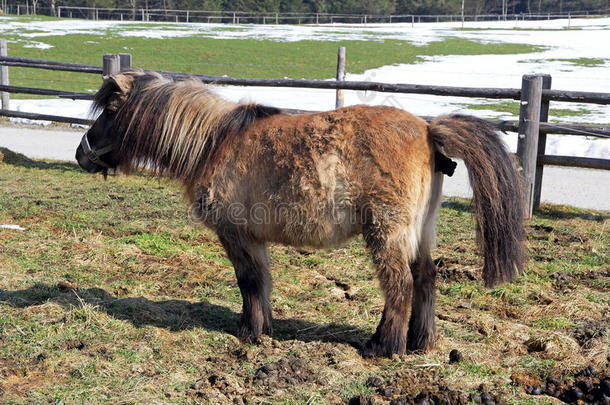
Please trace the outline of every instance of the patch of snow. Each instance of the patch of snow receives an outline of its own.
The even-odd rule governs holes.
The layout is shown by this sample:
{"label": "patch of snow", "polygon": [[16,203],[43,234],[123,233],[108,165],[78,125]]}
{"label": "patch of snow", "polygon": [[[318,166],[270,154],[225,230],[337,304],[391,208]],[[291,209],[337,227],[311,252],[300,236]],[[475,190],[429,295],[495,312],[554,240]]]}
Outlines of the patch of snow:
{"label": "patch of snow", "polygon": [[7,229],[23,231],[26,230],[26,229],[18,225],[10,224],[0,224],[0,229]]}
{"label": "patch of snow", "polygon": [[[84,100],[52,99],[10,99],[10,109],[15,111],[36,113],[40,114],[55,115],[78,118],[86,119],[90,118],[90,114],[91,102]],[[48,121],[27,119],[21,118],[11,118],[11,121],[26,124],[49,125],[53,122]],[[81,127],[83,126],[74,124],[73,126]]]}
{"label": "patch of snow", "polygon": [[55,47],[52,45],[40,42],[34,41],[24,45],[24,48],[30,48],[45,49],[49,49]]}

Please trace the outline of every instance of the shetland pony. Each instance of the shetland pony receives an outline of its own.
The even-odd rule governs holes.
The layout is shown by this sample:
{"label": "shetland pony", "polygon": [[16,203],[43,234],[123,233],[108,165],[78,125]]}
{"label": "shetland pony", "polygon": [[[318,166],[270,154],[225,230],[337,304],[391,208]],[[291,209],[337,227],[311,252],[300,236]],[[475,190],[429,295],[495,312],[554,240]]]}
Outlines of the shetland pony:
{"label": "shetland pony", "polygon": [[267,244],[271,242],[296,246],[333,247],[361,233],[371,254],[385,302],[380,324],[364,349],[365,354],[390,356],[408,351],[423,351],[433,346],[435,337],[434,303],[436,270],[429,252],[435,244],[435,225],[442,192],[443,173],[452,171],[451,161],[445,155],[459,157],[465,162],[473,190],[478,240],[484,257],[483,276],[487,287],[512,280],[523,268],[524,213],[519,175],[512,157],[488,122],[464,115],[443,115],[429,122],[393,107],[354,106],[316,114],[288,115],[273,107],[225,101],[196,79],[173,80],[151,72],[132,70],[108,77],[94,98],[94,109],[101,113],[78,147],[75,158],[83,169],[92,173],[118,168],[125,174],[142,168],[182,181],[195,218],[215,231],[233,265],[243,300],[243,312],[237,334],[246,341],[254,341],[272,329],[271,282]]}

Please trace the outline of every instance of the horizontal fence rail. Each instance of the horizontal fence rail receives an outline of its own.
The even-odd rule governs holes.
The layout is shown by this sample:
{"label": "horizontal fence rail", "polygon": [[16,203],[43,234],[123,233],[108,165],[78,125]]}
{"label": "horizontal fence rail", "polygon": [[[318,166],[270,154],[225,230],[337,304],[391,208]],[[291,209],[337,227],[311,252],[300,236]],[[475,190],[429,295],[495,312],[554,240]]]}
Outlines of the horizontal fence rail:
{"label": "horizontal fence rail", "polygon": [[589,168],[593,169],[610,170],[610,160],[606,159],[577,157],[571,156],[549,155],[538,156],[538,162],[545,165],[551,165],[569,167]]}
{"label": "horizontal fence rail", "polygon": [[53,115],[24,112],[0,109],[0,116],[4,116],[8,117],[28,119],[34,120],[49,121],[67,123],[85,125],[89,125],[93,124],[94,120],[88,119],[84,119],[72,117],[59,116]]}
{"label": "horizontal fence rail", "polygon": [[[515,88],[483,88],[408,84],[395,84],[379,82],[303,80],[283,79],[235,78],[231,77],[181,73],[177,72],[159,71],[159,73],[176,78],[187,77],[196,77],[206,83],[221,85],[232,85],[270,87],[289,87],[298,88],[335,89],[417,94],[478,98],[509,99],[519,100],[521,96],[521,89]],[[0,57],[0,65],[17,66],[35,68],[102,74],[103,68],[98,66],[60,62],[53,62],[37,59],[6,57]],[[599,104],[610,104],[610,93],[555,90],[542,90],[542,99],[550,101],[577,102]]]}
{"label": "horizontal fence rail", "polygon": [[4,56],[0,56],[0,65],[35,68],[42,69],[64,71],[68,71],[95,74],[102,74],[103,71],[101,66],[90,65],[74,63],[51,61],[38,59]]}
{"label": "horizontal fence rail", "polygon": [[[525,75],[521,88],[486,88],[371,82],[343,81],[338,74],[338,80],[302,80],[280,79],[240,78],[162,71],[155,71],[165,76],[177,78],[195,77],[206,83],[214,85],[224,85],[321,89],[383,92],[476,98],[520,100],[521,111],[519,120],[488,120],[493,126],[502,131],[519,133],[519,145],[517,154],[523,164],[525,155],[529,156],[525,167],[530,183],[527,191],[530,201],[530,211],[539,204],[543,165],[550,165],[610,170],[610,159],[589,158],[568,156],[546,155],[543,150],[547,134],[561,134],[591,137],[610,138],[610,125],[589,125],[548,122],[549,101],[586,103],[606,105],[610,104],[610,93],[556,90],[550,88],[550,75]],[[104,55],[104,65],[100,66],[35,59],[0,56],[0,66],[9,66],[106,75],[114,74],[123,69],[131,67],[131,54]],[[69,92],[60,90],[33,88],[9,85],[7,81],[3,81],[0,87],[1,94],[16,93],[51,96],[65,99],[82,100],[92,100],[94,96],[88,93]],[[94,120],[70,117],[14,111],[5,108],[3,103],[0,115],[8,117],[61,122],[83,125],[91,125]],[[282,109],[287,114],[302,114],[319,112],[291,109]],[[539,118],[534,118],[535,122],[530,122],[530,111],[540,111]],[[340,50],[338,56],[338,73],[345,59]],[[433,118],[423,116],[427,121]]]}
{"label": "horizontal fence rail", "polygon": [[69,92],[57,90],[49,89],[44,89],[24,87],[16,86],[4,85],[0,85],[0,91],[10,93],[28,94],[37,95],[44,95],[55,96],[61,98],[65,98],[75,100],[93,100],[93,94]]}

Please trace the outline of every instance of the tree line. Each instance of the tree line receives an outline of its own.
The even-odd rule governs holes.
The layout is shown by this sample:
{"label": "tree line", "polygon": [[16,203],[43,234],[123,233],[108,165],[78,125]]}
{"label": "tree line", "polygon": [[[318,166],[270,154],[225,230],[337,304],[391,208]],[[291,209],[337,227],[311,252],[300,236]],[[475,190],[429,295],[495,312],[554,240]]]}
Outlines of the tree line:
{"label": "tree line", "polygon": [[463,3],[465,13],[470,15],[483,14],[502,14],[503,4],[508,14],[560,12],[608,11],[610,7],[610,0],[444,0],[283,0],[17,0],[15,4],[35,3],[40,8],[54,8],[58,6],[72,6],[114,8],[199,10],[212,11],[275,12],[354,14],[382,15],[413,14],[417,15],[432,14],[459,14]]}

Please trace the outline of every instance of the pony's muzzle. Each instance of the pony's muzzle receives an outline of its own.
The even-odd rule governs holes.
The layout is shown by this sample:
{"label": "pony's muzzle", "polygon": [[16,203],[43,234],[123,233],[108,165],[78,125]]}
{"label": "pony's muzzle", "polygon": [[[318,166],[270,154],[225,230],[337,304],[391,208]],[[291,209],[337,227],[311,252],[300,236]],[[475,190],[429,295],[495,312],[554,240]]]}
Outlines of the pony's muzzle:
{"label": "pony's muzzle", "polygon": [[89,158],[85,153],[83,149],[82,145],[79,145],[76,151],[75,157],[78,163],[81,168],[89,173],[97,173],[101,171],[103,167],[98,165],[89,159]]}

